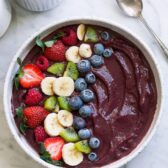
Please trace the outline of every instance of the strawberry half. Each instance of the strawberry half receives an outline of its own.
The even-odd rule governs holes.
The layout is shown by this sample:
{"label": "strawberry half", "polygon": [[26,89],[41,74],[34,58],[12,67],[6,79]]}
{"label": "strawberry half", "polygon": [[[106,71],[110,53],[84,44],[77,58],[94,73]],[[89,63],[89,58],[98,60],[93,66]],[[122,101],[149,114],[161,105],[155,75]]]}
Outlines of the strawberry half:
{"label": "strawberry half", "polygon": [[23,75],[20,76],[19,81],[19,82],[23,88],[30,88],[39,86],[44,77],[43,73],[40,70],[36,65],[32,64],[28,64],[24,66],[23,65],[22,72],[23,70]]}
{"label": "strawberry half", "polygon": [[56,41],[52,47],[46,47],[45,50],[44,54],[48,59],[53,61],[57,61],[62,62],[60,61],[65,61],[65,47],[63,43],[59,40],[57,41]]}
{"label": "strawberry half", "polygon": [[40,106],[32,106],[30,107],[26,107],[23,111],[24,116],[26,120],[26,124],[31,128],[35,128],[35,127],[39,126],[49,113],[44,108]]}
{"label": "strawberry half", "polygon": [[51,154],[51,159],[54,160],[60,160],[62,157],[62,149],[64,145],[64,141],[63,139],[59,137],[54,137],[56,138],[47,138],[44,142],[44,146],[47,152],[49,152],[50,156]]}

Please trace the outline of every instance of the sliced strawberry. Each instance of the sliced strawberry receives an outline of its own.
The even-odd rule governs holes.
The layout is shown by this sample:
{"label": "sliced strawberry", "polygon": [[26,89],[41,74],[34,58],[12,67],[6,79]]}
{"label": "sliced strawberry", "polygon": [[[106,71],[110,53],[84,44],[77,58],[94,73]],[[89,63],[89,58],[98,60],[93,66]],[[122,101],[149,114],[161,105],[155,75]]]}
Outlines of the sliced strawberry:
{"label": "sliced strawberry", "polygon": [[40,106],[33,106],[29,107],[26,107],[23,111],[24,117],[26,118],[26,122],[27,124],[30,128],[34,128],[38,126],[39,126],[49,113],[44,108]]}
{"label": "sliced strawberry", "polygon": [[44,141],[44,145],[47,152],[48,151],[50,153],[52,161],[53,160],[60,160],[62,157],[62,149],[64,145],[64,140],[62,138],[58,137],[53,137],[55,138],[48,138]]}
{"label": "sliced strawberry", "polygon": [[25,88],[30,88],[39,86],[41,82],[44,77],[43,73],[40,70],[36,65],[32,64],[28,64],[24,66],[23,65],[22,72],[23,70],[23,74],[20,78],[19,81],[22,87]]}
{"label": "sliced strawberry", "polygon": [[59,40],[57,41],[56,41],[54,45],[51,47],[47,47],[45,50],[44,54],[49,60],[56,61],[65,61],[65,47],[63,43]]}

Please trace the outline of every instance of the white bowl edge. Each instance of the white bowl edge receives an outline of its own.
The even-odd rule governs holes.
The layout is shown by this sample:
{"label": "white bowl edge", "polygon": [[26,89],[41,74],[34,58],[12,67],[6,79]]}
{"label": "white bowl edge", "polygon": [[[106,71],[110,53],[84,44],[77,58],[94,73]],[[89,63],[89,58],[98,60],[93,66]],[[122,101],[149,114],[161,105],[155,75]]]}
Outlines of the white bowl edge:
{"label": "white bowl edge", "polygon": [[[47,163],[40,159],[38,155],[28,144],[24,138],[19,132],[15,124],[11,109],[11,103],[10,105],[12,92],[10,92],[9,94],[10,89],[12,91],[12,80],[17,69],[16,62],[17,57],[22,55],[26,56],[27,50],[27,48],[32,48],[33,45],[31,45],[30,44],[34,39],[36,36],[42,33],[43,36],[48,34],[54,30],[53,28],[57,29],[65,25],[69,25],[77,23],[84,23],[91,24],[95,25],[95,24],[109,28],[111,27],[114,30],[125,36],[127,35],[130,36],[125,38],[127,38],[134,42],[138,43],[138,48],[140,44],[140,48],[144,49],[146,51],[142,51],[151,56],[152,57],[146,57],[149,63],[154,67],[151,67],[155,76],[156,83],[159,94],[158,95],[158,101],[157,108],[158,112],[156,112],[152,123],[147,133],[140,143],[130,154],[115,162],[111,164],[105,166],[103,167],[110,168],[117,168],[125,164],[134,158],[137,154],[143,150],[143,149],[148,143],[152,137],[160,120],[161,115],[162,111],[162,106],[164,99],[163,100],[162,87],[162,76],[158,65],[155,60],[154,55],[150,48],[145,44],[141,38],[136,35],[136,38],[133,34],[129,29],[117,23],[112,22],[111,20],[107,20],[103,18],[98,18],[94,17],[92,18],[77,18],[73,19],[69,18],[55,22],[41,29],[30,37],[22,46],[15,55],[9,67],[9,69],[5,80],[4,89],[4,108],[7,122],[12,133],[18,143],[26,153],[39,163],[43,165],[44,166],[51,168],[56,168],[56,166],[51,165]],[[28,45],[31,46],[27,47]],[[152,63],[149,62],[150,60]]]}

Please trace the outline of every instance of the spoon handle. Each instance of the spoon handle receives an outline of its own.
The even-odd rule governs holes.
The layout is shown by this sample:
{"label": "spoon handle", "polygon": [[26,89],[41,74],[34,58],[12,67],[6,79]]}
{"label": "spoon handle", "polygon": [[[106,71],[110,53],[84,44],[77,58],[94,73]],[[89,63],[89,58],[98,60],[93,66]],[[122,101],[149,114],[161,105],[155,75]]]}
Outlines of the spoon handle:
{"label": "spoon handle", "polygon": [[158,43],[161,48],[166,56],[168,57],[168,49],[165,45],[155,33],[148,24],[147,22],[141,14],[139,17],[139,18],[142,23],[144,23],[144,24],[149,31],[153,36]]}

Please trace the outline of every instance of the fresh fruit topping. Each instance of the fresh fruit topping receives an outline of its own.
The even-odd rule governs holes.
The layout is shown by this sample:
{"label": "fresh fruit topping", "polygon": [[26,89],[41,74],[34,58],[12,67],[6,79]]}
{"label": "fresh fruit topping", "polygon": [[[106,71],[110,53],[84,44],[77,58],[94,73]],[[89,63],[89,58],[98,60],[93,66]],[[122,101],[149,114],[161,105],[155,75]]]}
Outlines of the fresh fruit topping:
{"label": "fresh fruit topping", "polygon": [[45,119],[48,114],[48,110],[47,112],[43,107],[39,106],[34,106],[30,107],[26,107],[23,111],[24,116],[26,119],[26,123],[30,128],[34,128],[40,125],[43,120]]}
{"label": "fresh fruit topping", "polygon": [[97,55],[93,55],[90,59],[91,65],[96,68],[97,68],[103,65],[104,64],[104,60],[102,56]]}
{"label": "fresh fruit topping", "polygon": [[78,78],[75,82],[75,90],[80,92],[81,91],[86,89],[87,88],[87,84],[85,80],[83,79],[85,78]]}
{"label": "fresh fruit topping", "polygon": [[76,146],[77,150],[83,153],[88,154],[91,152],[91,148],[89,147],[88,142],[87,140],[84,140],[80,141],[76,143],[75,144],[75,148]]}
{"label": "fresh fruit topping", "polygon": [[46,132],[45,131],[44,127],[40,126],[36,127],[34,131],[35,137],[36,142],[44,142],[44,141],[48,136]]}
{"label": "fresh fruit topping", "polygon": [[96,158],[98,158],[96,153],[95,152],[91,152],[88,156],[88,158],[90,161],[94,161],[98,159]]}
{"label": "fresh fruit topping", "polygon": [[71,107],[70,109],[68,98],[66,97],[60,96],[62,97],[59,97],[57,98],[60,109],[67,110],[67,111],[71,111]]}
{"label": "fresh fruit topping", "polygon": [[66,110],[60,110],[58,113],[58,120],[61,125],[65,127],[69,127],[72,126],[73,122],[73,117],[72,113]]}
{"label": "fresh fruit topping", "polygon": [[84,58],[88,58],[91,57],[92,53],[92,50],[90,45],[88,44],[84,44],[84,43],[80,45],[79,52],[80,56]]}
{"label": "fresh fruit topping", "polygon": [[25,104],[30,106],[37,105],[40,103],[43,97],[40,91],[34,88],[30,89],[29,89],[26,95],[24,102]]}
{"label": "fresh fruit topping", "polygon": [[50,111],[57,112],[59,111],[59,106],[57,100],[58,99],[54,96],[52,96],[48,98],[44,101],[44,107],[45,109]]}
{"label": "fresh fruit topping", "polygon": [[79,96],[74,96],[70,98],[69,101],[70,108],[73,110],[77,110],[81,108],[83,106],[83,102]]}
{"label": "fresh fruit topping", "polygon": [[101,33],[101,38],[105,41],[109,41],[110,39],[110,34],[108,32],[104,31],[102,32]]}
{"label": "fresh fruit topping", "polygon": [[71,46],[73,47],[69,47],[66,52],[65,55],[67,60],[73,62],[74,63],[78,63],[81,59],[80,55],[79,54],[79,47],[75,46]]}
{"label": "fresh fruit topping", "polygon": [[79,112],[80,116],[84,118],[89,117],[92,115],[92,109],[89,105],[86,105],[82,106],[79,110]]}
{"label": "fresh fruit topping", "polygon": [[39,56],[41,57],[38,57],[35,63],[39,68],[41,71],[46,71],[49,66],[49,62],[47,58],[43,56]]}
{"label": "fresh fruit topping", "polygon": [[103,55],[106,59],[107,58],[111,57],[113,53],[113,49],[111,48],[106,48],[103,53]]}
{"label": "fresh fruit topping", "polygon": [[72,78],[68,77],[60,77],[56,79],[53,84],[53,89],[55,94],[59,96],[69,96],[73,93],[74,89],[74,80],[73,82]]}
{"label": "fresh fruit topping", "polygon": [[94,74],[91,72],[87,74],[86,73],[85,79],[88,84],[94,84],[96,82],[96,78]]}
{"label": "fresh fruit topping", "polygon": [[90,61],[86,60],[81,60],[78,64],[77,62],[77,67],[79,72],[81,73],[85,73],[90,71],[91,70],[91,66]]}
{"label": "fresh fruit topping", "polygon": [[43,79],[41,83],[41,88],[43,93],[49,96],[55,95],[54,94],[53,87],[54,81],[58,80],[54,77],[47,77]]}
{"label": "fresh fruit topping", "polygon": [[54,136],[58,136],[63,129],[64,129],[60,123],[59,123],[58,119],[58,115],[55,113],[50,113],[50,115],[49,113],[45,119],[44,124],[45,131],[49,134],[47,135]]}
{"label": "fresh fruit topping", "polygon": [[97,33],[95,29],[91,27],[88,27],[85,35],[84,40],[86,42],[97,42],[98,41],[98,37]]}
{"label": "fresh fruit topping", "polygon": [[85,128],[78,131],[79,138],[80,137],[82,139],[87,139],[91,137],[91,131],[89,129]]}
{"label": "fresh fruit topping", "polygon": [[75,117],[73,123],[74,128],[78,130],[82,129],[86,127],[86,123],[84,119],[80,117]]}
{"label": "fresh fruit topping", "polygon": [[86,90],[83,90],[80,94],[81,99],[86,103],[90,102],[94,99],[94,95],[93,91],[89,89],[84,89]]}
{"label": "fresh fruit topping", "polygon": [[73,143],[68,143],[64,145],[62,151],[62,157],[65,163],[70,166],[76,166],[78,165],[83,161],[84,157],[82,153],[76,149],[75,144]]}
{"label": "fresh fruit topping", "polygon": [[76,32],[72,29],[70,29],[66,31],[66,35],[62,38],[63,43],[66,45],[70,45],[70,46],[78,44],[77,43],[77,36]]}
{"label": "fresh fruit topping", "polygon": [[63,63],[56,63],[52,65],[47,69],[47,73],[48,72],[55,75],[60,76],[62,76],[65,68],[65,64]]}
{"label": "fresh fruit topping", "polygon": [[55,138],[47,138],[44,142],[44,146],[47,152],[49,152],[50,155],[52,160],[60,160],[62,157],[62,149],[64,145],[64,140],[62,138],[58,137],[53,137]]}
{"label": "fresh fruit topping", "polygon": [[104,51],[104,47],[103,44],[99,43],[98,43],[94,45],[94,50],[95,54],[100,55],[102,55]]}
{"label": "fresh fruit topping", "polygon": [[91,138],[90,138],[89,142],[89,146],[94,149],[95,149],[99,148],[100,144],[100,140],[98,138],[94,137],[93,137]]}
{"label": "fresh fruit topping", "polygon": [[76,64],[72,62],[68,62],[66,69],[64,73],[65,78],[66,77],[69,77],[73,79],[74,80],[76,80],[78,78],[79,74],[77,67],[77,65]]}
{"label": "fresh fruit topping", "polygon": [[44,145],[44,143],[40,143],[40,149],[39,154],[40,152],[40,158],[46,162],[55,166],[58,166],[62,167],[64,163],[62,162],[64,161],[58,160],[52,160],[51,155],[46,149]]}
{"label": "fresh fruit topping", "polygon": [[63,130],[60,132],[60,136],[67,142],[75,142],[79,141],[79,137],[75,130],[71,127],[70,127],[68,128],[67,128]]}
{"label": "fresh fruit topping", "polygon": [[28,64],[24,66],[23,65],[22,71],[23,71],[19,78],[19,81],[22,87],[28,89],[28,88],[37,87],[39,86],[44,77],[43,73],[40,70],[36,65],[32,64]]}
{"label": "fresh fruit topping", "polygon": [[77,36],[80,41],[82,41],[84,38],[85,33],[86,29],[85,31],[85,25],[84,24],[80,24],[77,29]]}
{"label": "fresh fruit topping", "polygon": [[63,43],[59,40],[55,42],[53,46],[52,44],[52,47],[49,47],[45,48],[44,54],[49,60],[54,61],[58,61],[62,62],[60,61],[65,61],[65,47]]}

